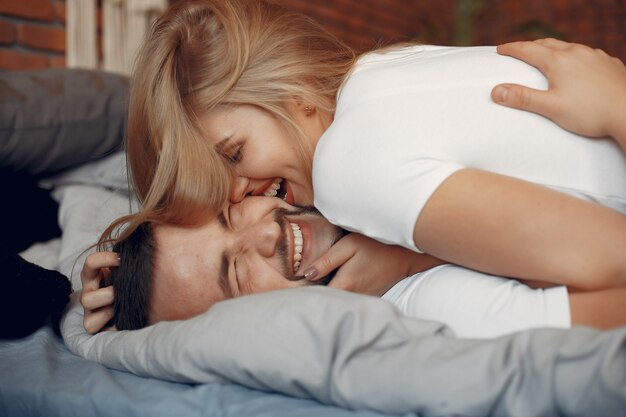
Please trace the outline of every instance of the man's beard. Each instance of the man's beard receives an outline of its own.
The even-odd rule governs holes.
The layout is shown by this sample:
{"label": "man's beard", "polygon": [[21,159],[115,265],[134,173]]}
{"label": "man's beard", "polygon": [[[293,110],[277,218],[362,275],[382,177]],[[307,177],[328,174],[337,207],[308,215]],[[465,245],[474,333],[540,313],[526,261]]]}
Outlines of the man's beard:
{"label": "man's beard", "polygon": [[[289,210],[281,208],[274,210],[274,219],[279,226],[281,231],[281,238],[277,248],[278,257],[281,262],[284,277],[291,281],[296,281],[304,279],[304,276],[294,274],[289,258],[288,249],[289,246],[287,241],[288,237],[286,230],[288,223],[286,216],[305,215],[310,215],[323,218],[322,214],[313,206],[303,206],[293,210]],[[324,277],[316,281],[313,285],[328,285],[337,272],[339,268],[337,268]],[[342,237],[349,233],[343,229],[339,228],[337,233],[332,242],[331,247]]]}

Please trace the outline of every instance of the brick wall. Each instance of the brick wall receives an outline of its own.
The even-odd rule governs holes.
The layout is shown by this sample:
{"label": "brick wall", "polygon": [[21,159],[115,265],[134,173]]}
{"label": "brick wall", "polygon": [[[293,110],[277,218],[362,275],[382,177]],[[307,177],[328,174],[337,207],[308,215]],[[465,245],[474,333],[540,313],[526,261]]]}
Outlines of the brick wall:
{"label": "brick wall", "polygon": [[[620,0],[368,0],[273,0],[286,6],[309,15],[317,20],[332,32],[360,51],[402,40],[411,40],[440,44],[495,44],[516,39],[529,39],[550,36],[591,45],[602,49],[626,61],[626,1]],[[0,68],[23,69],[65,65],[65,0],[0,0]]]}
{"label": "brick wall", "polygon": [[603,49],[626,62],[626,1],[620,0],[399,0],[274,0],[280,3],[314,17],[332,32],[359,50],[367,50],[381,43],[385,44],[397,40],[414,40],[439,44],[481,45],[494,44],[521,39],[533,39],[550,36],[569,41],[582,43]]}
{"label": "brick wall", "polygon": [[384,45],[399,41],[419,40],[443,43],[450,43],[451,39],[446,29],[451,23],[454,0],[408,1],[402,0],[274,0],[278,3],[313,17],[330,31],[358,50],[363,51],[368,50],[378,45]]}
{"label": "brick wall", "polygon": [[603,49],[608,53],[618,57],[626,63],[626,0],[520,0],[514,1],[486,0],[481,2],[481,8],[476,14],[472,41],[477,44],[491,43],[501,41],[544,37],[549,36],[580,43]]}
{"label": "brick wall", "polygon": [[18,70],[65,66],[66,37],[65,32],[65,0],[0,0],[0,68]]}

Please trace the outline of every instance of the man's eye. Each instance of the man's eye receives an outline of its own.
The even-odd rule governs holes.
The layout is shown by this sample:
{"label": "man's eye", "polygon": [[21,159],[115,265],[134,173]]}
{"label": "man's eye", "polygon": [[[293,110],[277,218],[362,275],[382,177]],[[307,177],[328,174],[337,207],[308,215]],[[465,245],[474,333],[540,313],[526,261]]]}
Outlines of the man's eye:
{"label": "man's eye", "polygon": [[237,294],[241,294],[240,279],[241,275],[240,275],[242,271],[240,271],[238,267],[238,264],[239,256],[235,257],[233,262],[235,281],[235,291],[233,291]]}

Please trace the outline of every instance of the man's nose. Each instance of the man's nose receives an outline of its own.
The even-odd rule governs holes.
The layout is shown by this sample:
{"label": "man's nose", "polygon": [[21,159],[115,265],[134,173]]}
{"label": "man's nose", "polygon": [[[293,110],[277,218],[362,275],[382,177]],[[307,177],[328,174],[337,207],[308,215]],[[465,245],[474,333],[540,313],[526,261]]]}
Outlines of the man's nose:
{"label": "man's nose", "polygon": [[250,229],[246,237],[243,238],[247,240],[248,247],[256,251],[264,257],[272,257],[276,255],[277,250],[280,240],[282,237],[282,232],[278,223],[272,219],[268,219],[261,221],[254,227]]}

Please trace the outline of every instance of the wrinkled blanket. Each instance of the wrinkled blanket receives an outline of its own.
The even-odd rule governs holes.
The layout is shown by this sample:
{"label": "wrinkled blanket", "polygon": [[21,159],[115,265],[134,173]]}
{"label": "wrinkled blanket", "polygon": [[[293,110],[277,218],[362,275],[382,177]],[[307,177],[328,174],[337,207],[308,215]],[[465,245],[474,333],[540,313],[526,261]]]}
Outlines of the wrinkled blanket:
{"label": "wrinkled blanket", "polygon": [[626,409],[626,328],[603,332],[580,327],[569,330],[532,330],[493,340],[456,339],[443,324],[403,317],[395,307],[381,299],[317,287],[285,290],[245,297],[218,303],[203,315],[182,322],[163,322],[138,331],[106,332],[90,337],[82,327],[82,308],[76,303],[66,315],[62,327],[66,344],[73,352],[116,369],[173,381],[198,383],[232,381],[252,388],[312,399],[341,407],[397,413],[415,412],[425,416],[456,415],[472,416],[505,415],[530,417],[550,415],[593,416],[623,416]]}

